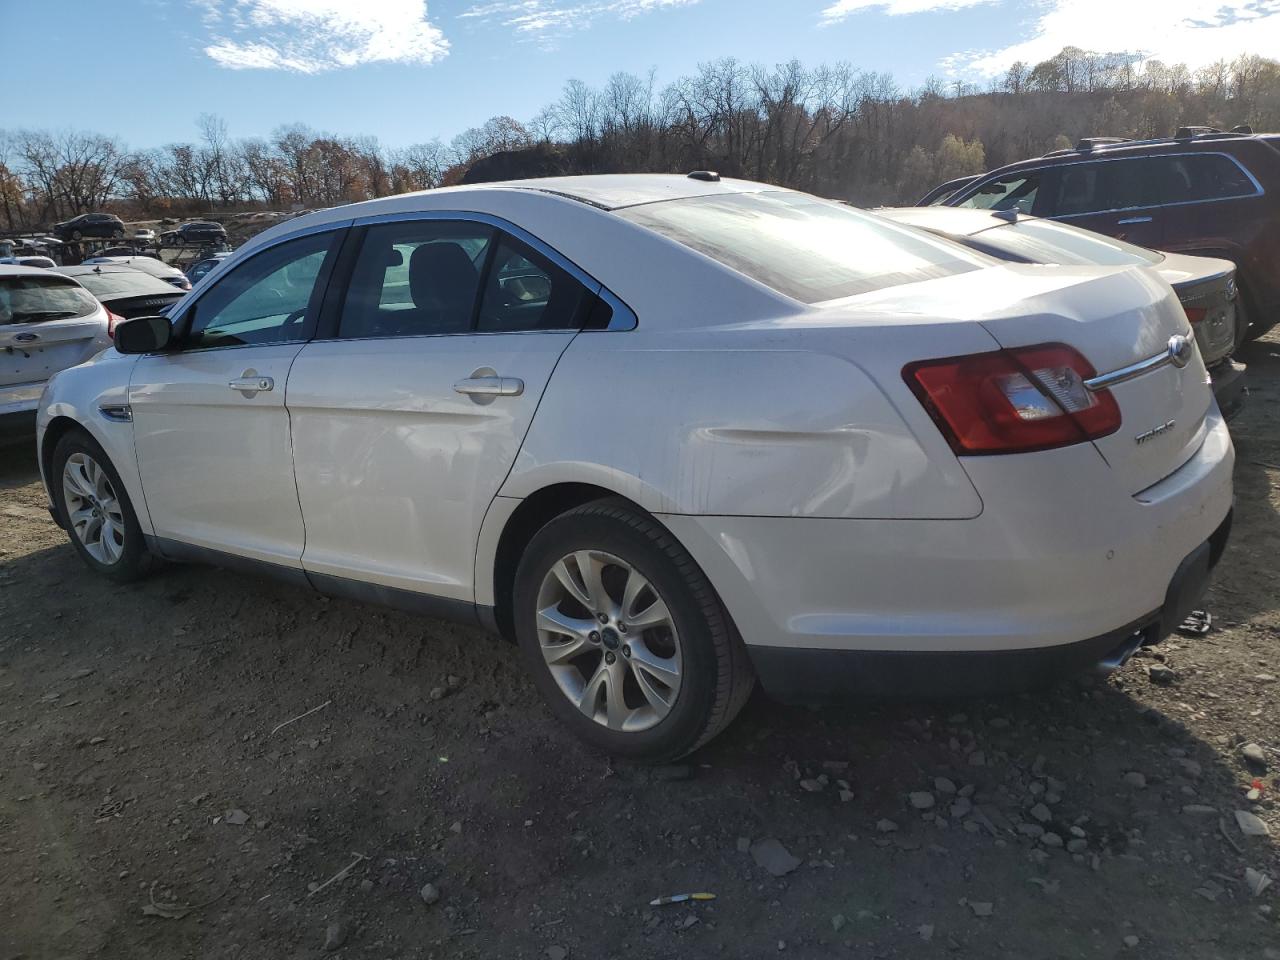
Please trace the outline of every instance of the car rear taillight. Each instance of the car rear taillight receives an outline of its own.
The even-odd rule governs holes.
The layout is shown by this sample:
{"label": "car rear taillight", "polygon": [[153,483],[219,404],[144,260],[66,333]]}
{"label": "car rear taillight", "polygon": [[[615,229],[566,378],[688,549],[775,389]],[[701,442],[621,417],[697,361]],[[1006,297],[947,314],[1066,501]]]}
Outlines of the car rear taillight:
{"label": "car rear taillight", "polygon": [[1084,384],[1097,372],[1078,351],[1061,343],[1029,347],[909,364],[903,371],[904,379],[926,408],[958,455],[1000,454],[1049,449],[1100,438],[1116,431],[1122,423],[1119,408],[1109,390],[1090,391]]}
{"label": "car rear taillight", "polygon": [[1207,308],[1203,307],[1190,307],[1184,305],[1184,311],[1190,323],[1194,325],[1203,321],[1207,314]]}
{"label": "car rear taillight", "polygon": [[116,325],[126,319],[107,309],[108,322],[107,335],[113,339]]}

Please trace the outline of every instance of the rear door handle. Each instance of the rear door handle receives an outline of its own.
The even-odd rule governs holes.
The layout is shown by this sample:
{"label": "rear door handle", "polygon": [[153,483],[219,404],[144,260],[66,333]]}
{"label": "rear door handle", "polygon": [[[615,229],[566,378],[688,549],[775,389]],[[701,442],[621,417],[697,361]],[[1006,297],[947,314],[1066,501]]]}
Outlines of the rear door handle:
{"label": "rear door handle", "polygon": [[458,393],[471,396],[487,397],[502,396],[521,396],[524,390],[524,383],[522,379],[496,376],[479,376],[461,380],[454,384],[454,390]]}
{"label": "rear door handle", "polygon": [[270,391],[274,389],[274,381],[272,377],[255,375],[247,375],[228,381],[228,387],[245,395],[250,396],[260,392]]}
{"label": "rear door handle", "polygon": [[1118,221],[1118,225],[1127,225],[1149,223],[1153,221],[1153,217],[1149,216],[1137,217],[1122,219]]}

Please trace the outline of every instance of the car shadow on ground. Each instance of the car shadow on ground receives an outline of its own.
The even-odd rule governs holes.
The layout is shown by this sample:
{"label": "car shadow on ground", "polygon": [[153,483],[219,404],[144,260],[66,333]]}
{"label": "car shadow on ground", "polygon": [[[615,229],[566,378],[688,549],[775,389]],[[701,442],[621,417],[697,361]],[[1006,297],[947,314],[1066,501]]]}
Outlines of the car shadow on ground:
{"label": "car shadow on ground", "polygon": [[[111,946],[119,955],[208,954],[231,935],[276,955],[313,955],[335,922],[365,951],[427,943],[451,956],[533,955],[563,944],[573,956],[772,955],[825,956],[845,942],[874,956],[967,950],[983,956],[1111,956],[1133,935],[1161,955],[1251,956],[1263,939],[1242,870],[1277,862],[1271,839],[1243,837],[1235,821],[1243,772],[1203,715],[1149,684],[1139,665],[1108,682],[1082,677],[1035,694],[967,702],[842,705],[815,710],[777,705],[757,695],[727,733],[684,763],[655,768],[612,762],[573,741],[541,705],[512,648],[480,633],[215,569],[180,565],[124,587],[89,577],[68,545],[52,546],[1,564],[0,720],[26,801],[0,806],[19,876],[41,876],[42,882],[4,888],[17,950],[69,910],[85,912],[61,946]],[[199,923],[136,922],[152,880],[166,897],[193,905],[223,894]],[[715,903],[652,912],[648,899],[697,889],[717,893]],[[443,893],[436,909],[424,907],[419,890],[429,881]],[[765,856],[757,843],[773,837],[792,859]],[[315,890],[359,855],[370,858],[323,890]],[[228,822],[227,811],[245,811],[246,824]]]}

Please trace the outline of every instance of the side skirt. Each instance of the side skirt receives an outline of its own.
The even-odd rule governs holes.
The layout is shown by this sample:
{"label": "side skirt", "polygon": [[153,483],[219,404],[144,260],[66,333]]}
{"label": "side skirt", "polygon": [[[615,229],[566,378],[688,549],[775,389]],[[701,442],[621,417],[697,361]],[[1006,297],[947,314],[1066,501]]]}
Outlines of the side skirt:
{"label": "side skirt", "polygon": [[266,577],[279,580],[326,595],[392,608],[415,614],[483,628],[496,633],[493,608],[451,598],[445,598],[331,575],[308,573],[302,569],[245,557],[166,538],[146,536],[148,549],[165,560],[203,564],[230,570],[253,577]]}

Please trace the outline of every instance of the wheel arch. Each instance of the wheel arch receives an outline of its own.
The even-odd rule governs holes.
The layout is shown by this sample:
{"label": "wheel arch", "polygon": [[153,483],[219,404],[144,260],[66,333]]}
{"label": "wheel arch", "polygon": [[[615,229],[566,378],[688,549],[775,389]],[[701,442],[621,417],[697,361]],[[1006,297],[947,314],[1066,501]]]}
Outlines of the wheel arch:
{"label": "wheel arch", "polygon": [[46,426],[41,441],[39,452],[39,464],[47,491],[52,495],[52,467],[53,455],[59,441],[67,434],[75,430],[80,430],[91,436],[93,435],[77,420],[69,416],[55,416]]}

